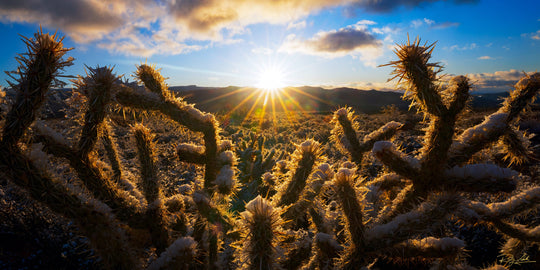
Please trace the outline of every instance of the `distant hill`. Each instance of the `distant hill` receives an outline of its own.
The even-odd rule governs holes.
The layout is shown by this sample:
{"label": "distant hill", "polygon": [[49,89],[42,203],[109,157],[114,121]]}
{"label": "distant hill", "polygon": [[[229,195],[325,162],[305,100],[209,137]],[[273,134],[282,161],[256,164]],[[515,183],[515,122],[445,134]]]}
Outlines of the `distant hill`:
{"label": "distant hill", "polygon": [[[401,99],[401,93],[375,90],[363,90],[351,88],[344,88],[326,89],[319,87],[305,86],[301,87],[290,87],[281,91],[275,96],[273,109],[278,112],[283,112],[285,107],[287,111],[330,112],[344,106],[351,106],[359,113],[379,113],[383,107],[394,103],[400,110],[407,110],[410,103]],[[239,112],[248,112],[252,107],[255,111],[262,109],[264,102],[264,94],[259,90],[252,88],[246,88],[234,86],[222,87],[202,87],[192,85],[188,86],[178,86],[170,87],[176,94],[183,97],[187,102],[196,104],[196,107],[204,111],[226,113],[234,109]],[[69,89],[54,89],[49,92],[49,99],[45,107],[45,117],[59,118],[64,115],[61,109],[65,106],[63,101],[72,94]],[[509,93],[494,93],[484,94],[473,95],[472,107],[481,110],[496,108],[500,105],[502,97],[506,97]],[[268,97],[267,104],[267,112],[272,111],[272,101]],[[7,89],[8,96],[14,97],[13,90]]]}
{"label": "distant hill", "polygon": [[[276,111],[283,111],[283,107],[295,111],[301,110],[306,111],[326,112],[333,111],[337,108],[344,106],[352,106],[357,112],[368,113],[373,113],[380,112],[381,108],[388,105],[393,104],[402,110],[407,110],[409,106],[409,102],[401,99],[402,93],[391,91],[363,90],[351,88],[342,88],[326,89],[319,87],[304,86],[302,87],[290,87],[280,92],[279,96],[283,102],[284,106],[276,96],[274,103],[274,107]],[[257,98],[261,92],[257,89],[232,86],[220,88],[211,88],[192,86],[186,86],[182,87],[171,87],[170,89],[174,91],[179,95],[185,97],[185,100],[191,103],[195,103],[197,107],[203,110],[213,112],[221,112],[228,111],[237,106],[236,110],[243,111],[251,109],[256,100],[258,104],[254,108],[261,108],[264,101],[264,96],[257,101]],[[473,95],[472,107],[480,109],[489,109],[499,107],[502,97],[508,96],[508,93],[491,93],[489,94]],[[272,110],[271,101],[267,99],[267,111]]]}

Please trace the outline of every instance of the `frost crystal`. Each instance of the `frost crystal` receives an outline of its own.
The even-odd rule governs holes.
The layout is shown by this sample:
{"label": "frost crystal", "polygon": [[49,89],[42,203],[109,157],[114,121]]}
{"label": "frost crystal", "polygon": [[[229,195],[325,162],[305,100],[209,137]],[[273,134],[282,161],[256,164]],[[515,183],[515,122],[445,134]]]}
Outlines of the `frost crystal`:
{"label": "frost crystal", "polygon": [[474,139],[487,138],[488,134],[496,130],[504,129],[506,126],[506,121],[508,114],[503,112],[499,112],[488,116],[481,124],[477,125],[466,130],[461,134],[460,139],[461,142],[466,143]]}
{"label": "frost crystal", "polygon": [[253,214],[256,213],[265,213],[270,214],[274,211],[274,207],[269,203],[269,201],[263,198],[259,195],[256,198],[247,203],[245,207],[247,211]]}
{"label": "frost crystal", "polygon": [[378,137],[382,134],[383,134],[389,131],[390,130],[394,130],[402,126],[402,124],[398,122],[392,121],[383,126],[377,130],[365,136],[364,141],[366,142]]}
{"label": "frost crystal", "polygon": [[199,154],[203,154],[205,152],[205,148],[206,147],[188,143],[182,143],[177,146],[177,151],[179,152],[183,152]]}
{"label": "frost crystal", "polygon": [[186,260],[185,262],[188,263],[190,258],[194,258],[197,244],[192,237],[184,237],[178,239],[172,244],[162,253],[160,257],[150,264],[147,269],[152,270],[156,270],[160,269],[165,268],[179,257]]}
{"label": "frost crystal", "polygon": [[335,113],[336,115],[341,116],[347,116],[348,112],[349,111],[345,108],[342,108],[338,109]]}
{"label": "frost crystal", "polygon": [[507,179],[515,177],[519,175],[519,173],[511,169],[507,168],[502,168],[496,165],[492,164],[470,164],[462,167],[456,166],[445,171],[446,177],[465,179],[469,178],[478,179],[490,179],[494,180],[501,179]]}
{"label": "frost crystal", "polygon": [[235,182],[235,178],[234,176],[235,174],[230,165],[224,165],[220,170],[216,178],[215,183],[218,186],[223,187],[227,187],[231,188],[234,186]]}
{"label": "frost crystal", "polygon": [[443,251],[447,251],[458,248],[464,248],[465,246],[465,242],[459,239],[455,238],[450,238],[446,237],[440,239],[432,237],[428,237],[423,239],[417,240],[412,240],[411,243],[415,245],[420,246],[423,248],[434,248]]}
{"label": "frost crystal", "polygon": [[488,206],[492,212],[498,215],[502,215],[515,213],[520,206],[527,205],[540,201],[540,187],[535,187],[530,189],[529,189],[518,194],[512,197],[508,201],[497,203],[492,203],[488,205]]}
{"label": "frost crystal", "polygon": [[236,158],[234,152],[230,151],[225,151],[219,154],[219,161],[223,163],[223,164],[227,164],[234,165],[236,162]]}
{"label": "frost crystal", "polygon": [[387,150],[394,150],[395,147],[394,147],[393,143],[392,143],[388,141],[377,141],[373,146],[372,151],[374,154]]}
{"label": "frost crystal", "polygon": [[42,170],[46,171],[48,167],[48,155],[44,152],[42,150],[43,146],[40,142],[36,144],[32,144],[28,156],[29,158],[35,166]]}
{"label": "frost crystal", "polygon": [[42,121],[36,121],[34,126],[36,127],[39,132],[45,135],[52,137],[56,142],[65,144],[66,140],[62,135],[54,130],[48,126]]}

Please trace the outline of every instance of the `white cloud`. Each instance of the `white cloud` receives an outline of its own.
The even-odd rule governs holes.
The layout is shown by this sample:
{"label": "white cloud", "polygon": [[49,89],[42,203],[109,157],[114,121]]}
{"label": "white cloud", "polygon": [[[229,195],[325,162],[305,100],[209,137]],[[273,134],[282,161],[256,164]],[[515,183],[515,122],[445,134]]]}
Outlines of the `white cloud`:
{"label": "white cloud", "polygon": [[480,60],[492,60],[493,58],[489,56],[482,56],[477,58]]}
{"label": "white cloud", "polygon": [[535,40],[540,40],[540,30],[538,30],[538,31],[532,34],[531,33],[531,38]]}
{"label": "white cloud", "polygon": [[287,30],[294,29],[302,29],[306,28],[306,24],[307,25],[305,20],[301,20],[303,21],[295,22],[290,22],[287,26]]}
{"label": "white cloud", "polygon": [[443,48],[451,51],[458,50],[458,51],[471,50],[478,48],[478,45],[475,43],[472,43],[461,46],[459,45],[454,45],[450,47]]}
{"label": "white cloud", "polygon": [[433,20],[426,18],[422,18],[424,19],[418,19],[411,21],[411,24],[410,24],[412,28],[417,28],[421,27],[425,25],[433,29],[442,29],[446,28],[459,26],[459,23],[455,22],[445,22],[439,23]]}
{"label": "white cloud", "polygon": [[[467,74],[467,77],[471,79],[472,83],[477,87],[479,91],[492,91],[496,92],[507,91],[513,89],[513,85],[522,78],[525,74],[523,71],[513,70],[514,69],[506,71],[497,71],[493,73],[481,73]],[[527,72],[526,74],[531,74],[534,72]]]}

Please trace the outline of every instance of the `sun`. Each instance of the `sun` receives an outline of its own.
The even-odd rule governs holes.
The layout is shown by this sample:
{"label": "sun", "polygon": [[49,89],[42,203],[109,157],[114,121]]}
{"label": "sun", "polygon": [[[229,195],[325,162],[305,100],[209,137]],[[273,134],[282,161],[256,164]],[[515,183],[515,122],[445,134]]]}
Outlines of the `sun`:
{"label": "sun", "polygon": [[277,69],[273,68],[269,68],[262,71],[259,76],[259,80],[256,86],[258,88],[264,90],[268,92],[275,92],[285,87],[284,81],[284,77],[283,72]]}

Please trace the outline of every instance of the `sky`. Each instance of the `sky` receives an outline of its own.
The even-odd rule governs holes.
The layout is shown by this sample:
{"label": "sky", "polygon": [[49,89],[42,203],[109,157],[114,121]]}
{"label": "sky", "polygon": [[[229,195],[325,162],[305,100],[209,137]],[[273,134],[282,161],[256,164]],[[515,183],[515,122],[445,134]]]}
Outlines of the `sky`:
{"label": "sky", "polygon": [[[20,35],[30,37],[42,26],[44,31],[57,32],[65,36],[65,46],[75,48],[67,54],[75,58],[74,65],[65,69],[65,75],[85,74],[84,67],[113,66],[116,72],[131,80],[137,64],[146,62],[160,68],[169,85],[227,86],[256,86],[263,82],[274,81],[275,85],[339,87],[354,87],[364,89],[393,89],[396,82],[387,82],[392,67],[377,67],[396,59],[393,51],[396,45],[418,37],[429,44],[437,42],[431,59],[444,65],[443,73],[451,75],[466,75],[472,80],[476,91],[507,91],[523,74],[538,71],[540,64],[540,0],[507,1],[485,0],[209,0],[9,0],[0,2],[0,32],[3,38],[0,59],[0,70],[8,71],[17,70],[16,54],[26,51]],[[2,73],[0,77],[0,85],[6,88],[8,76]]]}

